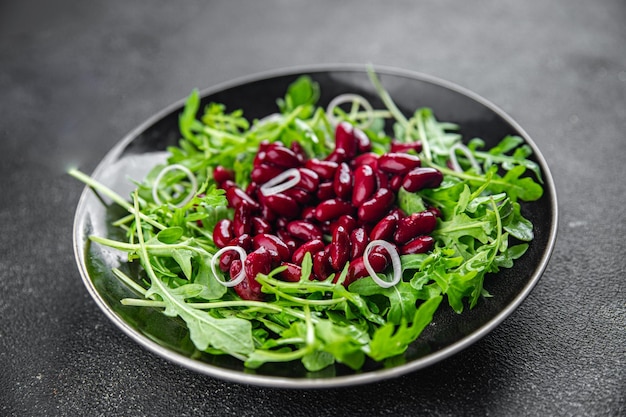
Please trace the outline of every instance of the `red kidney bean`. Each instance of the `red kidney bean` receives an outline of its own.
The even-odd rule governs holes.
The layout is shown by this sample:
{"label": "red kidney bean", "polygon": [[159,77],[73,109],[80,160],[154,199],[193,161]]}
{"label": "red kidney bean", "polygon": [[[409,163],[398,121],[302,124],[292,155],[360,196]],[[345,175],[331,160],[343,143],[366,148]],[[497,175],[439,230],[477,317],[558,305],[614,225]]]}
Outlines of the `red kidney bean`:
{"label": "red kidney bean", "polygon": [[255,197],[257,193],[259,188],[258,184],[254,182],[250,182],[246,188],[245,191],[245,193],[249,196],[254,198]]}
{"label": "red kidney bean", "polygon": [[370,233],[370,239],[373,240],[387,240],[387,241],[392,239],[398,223],[398,219],[393,215],[389,214],[384,217],[375,225]]}
{"label": "red kidney bean", "polygon": [[290,146],[290,149],[294,152],[300,163],[300,164],[304,164],[307,158],[306,152],[300,143],[296,141],[293,141]]}
{"label": "red kidney bean", "polygon": [[350,255],[350,259],[354,259],[363,255],[365,249],[369,241],[368,235],[364,227],[356,227],[350,234],[350,246],[351,250]]}
{"label": "red kidney bean", "polygon": [[[273,143],[268,141],[268,140],[264,140],[259,143],[259,152],[262,152],[267,150],[272,144]],[[272,142],[275,143],[279,143],[278,141],[276,142]]]}
{"label": "red kidney bean", "polygon": [[[260,214],[262,218],[268,222],[274,222],[277,218],[277,214],[270,209],[265,203],[264,199],[263,198],[259,198],[262,204],[261,206],[261,210]],[[261,197],[263,197],[261,193],[257,194]]]}
{"label": "red kidney bean", "polygon": [[354,183],[352,195],[352,204],[358,207],[372,195],[376,189],[377,181],[374,171],[370,165],[359,165],[354,172]]}
{"label": "red kidney bean", "polygon": [[242,248],[247,252],[251,250],[252,248],[252,236],[249,234],[243,234],[234,238],[229,242],[227,246],[238,246]]}
{"label": "red kidney bean", "polygon": [[293,187],[284,191],[283,190],[283,194],[292,198],[300,205],[306,205],[310,202],[313,197],[311,193],[303,189]]}
{"label": "red kidney bean", "polygon": [[296,249],[294,251],[291,259],[294,264],[301,265],[302,261],[304,257],[307,252],[313,254],[323,251],[325,247],[324,242],[320,239],[315,239],[304,243]]}
{"label": "red kidney bean", "polygon": [[219,184],[220,184],[227,180],[234,181],[234,173],[233,171],[222,166],[216,166],[213,170],[213,179]]}
{"label": "red kidney bean", "polygon": [[[370,251],[370,256],[373,254],[379,254],[385,257],[390,264],[391,260],[391,256],[387,249],[382,246],[376,246]],[[395,249],[396,252],[399,252],[397,245],[393,243],[389,242],[391,246]]]}
{"label": "red kidney bean", "polygon": [[391,174],[405,174],[411,170],[420,166],[421,166],[421,160],[417,156],[405,153],[386,153],[381,156],[378,161],[378,167],[379,169]]}
{"label": "red kidney bean", "polygon": [[265,163],[266,153],[265,149],[260,149],[255,156],[253,162],[253,166],[256,167],[260,165]]}
{"label": "red kidney bean", "polygon": [[239,253],[234,250],[230,250],[225,252],[220,256],[219,262],[219,266],[220,270],[224,272],[228,272],[230,269],[233,261],[239,259]]}
{"label": "red kidney bean", "polygon": [[398,174],[393,176],[392,177],[389,182],[389,187],[392,191],[397,193],[400,188],[402,185],[404,178],[404,176]]}
{"label": "red kidney bean", "polygon": [[382,188],[389,188],[389,180],[387,175],[384,171],[378,170],[374,170],[374,172],[377,182],[377,188],[381,189]]}
{"label": "red kidney bean", "polygon": [[305,167],[317,173],[321,179],[329,180],[333,179],[336,170],[338,166],[336,162],[320,160],[316,158],[313,158],[306,161]]}
{"label": "red kidney bean", "polygon": [[220,184],[219,185],[221,189],[227,190],[232,187],[237,187],[237,185],[234,181],[230,180],[226,180]]}
{"label": "red kidney bean", "polygon": [[356,155],[358,147],[358,140],[355,135],[354,130],[355,130],[354,126],[347,122],[341,122],[336,126],[335,133],[335,148],[343,150],[348,158],[352,158]]}
{"label": "red kidney bean", "polygon": [[424,253],[432,249],[434,245],[434,237],[427,235],[423,235],[415,238],[411,240],[405,244],[400,248],[400,254],[404,255],[407,254],[413,254]]}
{"label": "red kidney bean", "polygon": [[283,146],[270,146],[266,151],[265,162],[279,167],[288,168],[296,168],[301,164],[295,152],[290,149]]}
{"label": "red kidney bean", "polygon": [[250,234],[252,230],[252,217],[251,208],[246,204],[240,204],[235,210],[233,218],[233,231],[236,236],[240,236],[244,234]]}
{"label": "red kidney bean", "polygon": [[259,273],[264,274],[268,274],[272,268],[272,256],[269,250],[263,247],[259,247],[248,254],[244,262],[244,269],[247,277],[251,280],[256,281],[256,277]]}
{"label": "red kidney bean", "polygon": [[379,155],[375,153],[371,152],[368,152],[361,154],[354,158],[352,162],[355,167],[366,165],[370,166],[372,169],[376,170],[378,167],[378,163]]}
{"label": "red kidney bean", "polygon": [[317,173],[307,168],[302,167],[298,169],[300,174],[300,180],[296,186],[310,192],[317,190],[320,181]]}
{"label": "red kidney bean", "polygon": [[427,208],[427,210],[433,213],[437,218],[441,218],[442,217],[442,213],[440,209],[439,208],[434,206],[431,206]]}
{"label": "red kidney bean", "polygon": [[295,220],[290,222],[286,225],[286,229],[289,234],[294,237],[301,240],[306,241],[314,240],[318,239],[322,239],[323,235],[319,227],[309,222],[302,220]]}
{"label": "red kidney bean", "polygon": [[230,187],[226,192],[226,198],[228,202],[230,207],[237,208],[245,202],[249,206],[252,211],[260,210],[260,204],[247,194],[241,189],[237,187]]}
{"label": "red kidney bean", "polygon": [[216,223],[212,234],[214,243],[220,248],[227,246],[230,241],[235,237],[233,226],[233,222],[229,219],[222,219]]}
{"label": "red kidney bean", "polygon": [[289,234],[285,229],[280,229],[276,230],[276,235],[287,245],[291,252],[292,252],[297,248],[300,246],[301,242],[296,239]]}
{"label": "red kidney bean", "polygon": [[406,217],[406,214],[399,208],[397,207],[390,210],[389,215],[393,216],[394,217],[398,220],[399,220],[404,217]]}
{"label": "red kidney bean", "polygon": [[299,266],[289,262],[282,262],[280,266],[286,266],[286,269],[278,274],[279,278],[285,281],[292,282],[299,282],[301,278],[302,274],[302,268]]}
{"label": "red kidney bean", "polygon": [[385,188],[381,188],[369,199],[362,203],[358,210],[358,220],[363,223],[368,223],[377,222],[385,216],[393,204],[395,197],[394,193]]}
{"label": "red kidney bean", "polygon": [[430,233],[436,228],[436,216],[431,212],[427,210],[421,212],[412,214],[400,220],[399,220],[397,229],[394,235],[395,242],[399,244],[404,244],[410,240],[420,235],[425,235]]}
{"label": "red kidney bean", "polygon": [[348,261],[350,257],[350,236],[343,226],[338,226],[333,233],[332,240],[329,246],[330,265],[337,271],[340,271]]}
{"label": "red kidney bean", "polygon": [[364,153],[372,151],[372,143],[367,135],[364,131],[360,129],[355,127],[354,130],[354,134],[357,141],[357,147],[358,153]]}
{"label": "red kidney bean", "polygon": [[439,186],[443,179],[443,174],[437,169],[430,167],[418,167],[408,172],[404,177],[402,185],[408,192],[415,192],[425,188],[435,188]]}
{"label": "red kidney bean", "polygon": [[285,261],[291,259],[291,252],[289,248],[286,243],[277,236],[272,234],[259,234],[253,237],[253,249],[265,248],[273,257],[275,261]]}
{"label": "red kidney bean", "polygon": [[251,173],[251,180],[258,184],[263,184],[285,171],[281,168],[276,166],[272,166],[265,164],[261,164],[254,167]]}
{"label": "red kidney bean", "polygon": [[330,182],[324,182],[320,184],[316,194],[317,198],[322,201],[325,200],[331,199],[335,197],[333,182],[328,181]]}
{"label": "red kidney bean", "polygon": [[397,140],[393,139],[390,146],[390,152],[395,153],[404,152],[408,152],[412,150],[418,153],[422,151],[422,144],[420,141],[410,142],[401,142]]}
{"label": "red kidney bean", "polygon": [[349,233],[358,226],[358,222],[353,216],[349,215],[341,215],[338,219],[331,223],[330,228],[331,234],[337,226],[342,226]]}
{"label": "red kidney bean", "polygon": [[[357,279],[365,277],[369,275],[369,273],[366,268],[363,257],[359,257],[352,260],[348,269],[348,274],[344,285],[348,285]],[[369,254],[368,259],[372,268],[376,272],[382,272],[388,267],[388,259],[382,254],[373,252]]]}
{"label": "red kidney bean", "polygon": [[317,222],[324,235],[325,234],[332,234],[332,229],[333,221],[331,220],[326,220],[328,221]]}
{"label": "red kidney bean", "polygon": [[323,222],[336,219],[343,215],[352,215],[354,211],[352,204],[346,201],[335,198],[333,199],[326,200],[317,205],[315,214],[318,221]]}
{"label": "red kidney bean", "polygon": [[307,206],[302,209],[301,218],[303,220],[308,222],[312,222],[316,221],[315,212],[316,207],[312,206]]}
{"label": "red kidney bean", "polygon": [[260,217],[256,216],[252,216],[252,230],[254,234],[271,233],[273,229],[270,223],[264,219]]}
{"label": "red kidney bean", "polygon": [[[255,279],[256,275],[250,276],[246,270],[246,276],[243,281],[234,287],[235,290],[242,299],[260,301],[263,299],[263,294],[261,290],[261,284]],[[242,265],[241,261],[237,259],[231,263],[230,276],[233,278],[237,276],[242,269]],[[244,263],[243,269],[246,269],[245,265],[249,256],[249,254]]]}
{"label": "red kidney bean", "polygon": [[345,153],[347,152],[343,149],[339,148],[338,149],[334,149],[324,160],[324,161],[333,162],[339,164],[346,161],[350,159],[350,157]]}
{"label": "red kidney bean", "polygon": [[329,255],[326,250],[323,250],[318,252],[313,255],[313,271],[315,278],[319,280],[323,280],[327,278],[334,272],[330,263],[330,259]]}
{"label": "red kidney bean", "polygon": [[283,216],[290,219],[298,217],[300,213],[300,207],[296,201],[292,198],[282,193],[278,193],[267,196],[265,196],[264,201],[267,206],[273,211],[280,216]]}
{"label": "red kidney bean", "polygon": [[278,230],[286,230],[287,224],[288,224],[290,220],[284,217],[280,217],[275,220],[275,225]]}
{"label": "red kidney bean", "polygon": [[342,199],[347,199],[351,196],[353,187],[352,176],[352,172],[349,167],[347,163],[343,162],[339,166],[335,173],[333,184],[333,188],[336,196]]}

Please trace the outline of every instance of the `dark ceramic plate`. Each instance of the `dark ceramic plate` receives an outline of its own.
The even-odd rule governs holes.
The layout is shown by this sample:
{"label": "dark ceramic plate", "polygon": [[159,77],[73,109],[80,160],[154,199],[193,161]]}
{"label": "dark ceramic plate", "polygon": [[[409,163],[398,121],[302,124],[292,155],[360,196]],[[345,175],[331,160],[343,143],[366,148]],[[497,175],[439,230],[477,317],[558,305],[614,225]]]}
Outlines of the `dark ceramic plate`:
{"label": "dark ceramic plate", "polygon": [[[137,296],[110,273],[113,266],[134,274],[116,252],[89,243],[88,236],[92,234],[124,239],[109,223],[121,214],[120,210],[88,189],[84,189],[75,217],[74,242],[76,258],[85,285],[97,304],[116,325],[134,340],[147,349],[185,367],[216,377],[237,382],[280,387],[327,387],[364,383],[398,376],[430,365],[460,351],[488,333],[516,309],[534,287],[546,267],[555,242],[557,225],[557,209],[555,189],[549,169],[538,148],[518,124],[494,105],[468,91],[444,81],[425,75],[390,68],[375,68],[382,82],[400,109],[409,114],[419,107],[431,107],[439,120],[458,123],[465,139],[481,137],[490,148],[507,134],[522,136],[534,151],[533,159],[542,168],[545,194],[540,200],[522,205],[523,213],[535,226],[535,237],[527,253],[509,270],[487,277],[484,286],[494,297],[480,302],[475,308],[458,315],[449,308],[440,308],[433,321],[394,367],[384,367],[375,363],[368,363],[358,372],[339,366],[316,373],[308,373],[298,364],[268,365],[254,371],[246,370],[239,361],[226,356],[212,356],[195,350],[182,321],[165,316],[157,309],[123,306],[119,299]],[[229,109],[241,108],[250,119],[260,118],[276,111],[276,98],[283,96],[287,86],[302,74],[308,74],[321,85],[320,105],[326,106],[331,99],[342,93],[357,93],[367,97],[378,109],[383,107],[368,78],[366,69],[359,66],[328,66],[291,69],[258,75],[216,86],[202,92],[203,105],[212,101],[226,104]],[[123,195],[128,195],[133,186],[127,178],[141,179],[148,169],[163,159],[165,147],[178,143],[178,117],[183,105],[182,100],[165,109],[145,122],[127,136],[108,153],[91,176]]]}

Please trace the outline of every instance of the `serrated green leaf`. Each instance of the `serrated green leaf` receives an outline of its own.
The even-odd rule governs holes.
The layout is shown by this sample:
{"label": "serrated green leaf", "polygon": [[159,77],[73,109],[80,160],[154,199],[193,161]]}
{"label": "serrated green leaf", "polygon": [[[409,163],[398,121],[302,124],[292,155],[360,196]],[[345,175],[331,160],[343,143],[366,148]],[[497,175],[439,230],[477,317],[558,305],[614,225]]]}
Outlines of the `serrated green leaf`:
{"label": "serrated green leaf", "polygon": [[409,345],[418,338],[424,329],[431,321],[442,300],[442,296],[437,296],[426,301],[418,307],[410,323],[404,322],[398,326],[388,323],[378,328],[375,332],[369,345],[370,350],[367,355],[378,361],[404,353]]}

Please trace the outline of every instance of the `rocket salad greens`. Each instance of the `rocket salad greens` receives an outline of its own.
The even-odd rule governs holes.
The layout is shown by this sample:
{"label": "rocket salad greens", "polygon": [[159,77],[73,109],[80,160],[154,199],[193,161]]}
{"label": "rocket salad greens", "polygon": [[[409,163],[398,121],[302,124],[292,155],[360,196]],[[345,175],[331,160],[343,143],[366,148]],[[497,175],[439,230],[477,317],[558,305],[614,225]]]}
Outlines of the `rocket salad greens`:
{"label": "rocket salad greens", "polygon": [[[124,305],[164,309],[163,314],[184,320],[196,349],[212,354],[227,354],[241,360],[247,368],[257,368],[266,363],[300,361],[308,371],[319,371],[338,362],[358,371],[368,358],[375,361],[394,360],[426,329],[438,308],[451,308],[458,313],[476,306],[481,298],[490,296],[482,286],[487,275],[513,266],[514,261],[524,254],[533,238],[533,225],[522,214],[519,201],[535,201],[543,195],[541,175],[538,165],[529,159],[532,150],[519,136],[506,136],[492,149],[484,149],[483,140],[474,137],[465,146],[455,124],[439,121],[429,108],[420,108],[408,116],[400,112],[375,75],[372,71],[370,77],[386,108],[377,110],[351,95],[354,106],[324,109],[318,105],[319,85],[307,75],[297,79],[277,101],[277,113],[262,120],[249,121],[240,109],[232,111],[217,102],[200,109],[200,94],[195,90],[188,98],[179,119],[181,138],[177,146],[169,148],[168,164],[156,166],[137,186],[130,198],[122,196],[74,168],[69,173],[129,212],[114,224],[126,231],[127,241],[116,241],[103,236],[89,236],[92,242],[127,253],[129,262],[139,262],[146,273],[137,278],[114,269],[114,274],[137,293],[139,297],[120,300]],[[412,192],[399,188],[396,204],[404,213],[416,213],[433,206],[439,213],[431,251],[400,255],[401,280],[387,288],[368,275],[348,283],[349,263],[325,279],[314,279],[312,254],[307,252],[301,262],[301,279],[292,282],[281,279],[285,265],[255,276],[264,299],[244,299],[226,283],[227,278],[216,271],[218,247],[214,241],[213,230],[224,219],[232,219],[233,211],[213,175],[217,166],[233,168],[235,184],[244,189],[250,184],[255,155],[263,143],[299,144],[308,157],[324,158],[332,152],[333,126],[342,121],[360,127],[371,142],[372,153],[387,153],[391,143],[422,143],[418,153],[422,166],[436,168],[444,175],[440,186]],[[387,120],[393,123],[393,132],[384,131]],[[389,282],[391,273],[389,268],[381,275]]]}

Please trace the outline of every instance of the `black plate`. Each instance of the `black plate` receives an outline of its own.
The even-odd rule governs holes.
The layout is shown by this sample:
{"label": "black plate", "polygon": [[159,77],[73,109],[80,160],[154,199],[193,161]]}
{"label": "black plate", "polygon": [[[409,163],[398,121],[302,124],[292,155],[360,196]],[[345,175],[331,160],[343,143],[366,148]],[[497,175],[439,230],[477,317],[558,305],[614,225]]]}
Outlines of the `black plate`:
{"label": "black plate", "polygon": [[[116,252],[91,244],[87,238],[92,234],[123,239],[119,232],[108,224],[122,213],[117,207],[99,198],[90,189],[85,189],[78,205],[75,219],[74,240],[76,259],[85,285],[97,304],[116,325],[138,343],[153,352],[190,369],[231,381],[278,387],[325,387],[364,383],[393,377],[428,366],[465,348],[489,332],[517,308],[538,281],[547,264],[555,243],[557,224],[557,209],[555,189],[549,169],[538,148],[521,127],[502,111],[484,99],[460,87],[430,76],[389,68],[376,68],[382,83],[401,110],[409,114],[419,107],[430,107],[439,120],[459,123],[464,140],[480,136],[490,148],[506,135],[512,134],[522,136],[535,152],[532,159],[540,165],[544,181],[544,196],[539,200],[522,206],[523,213],[535,226],[535,237],[527,253],[509,270],[487,277],[483,286],[495,297],[480,301],[475,308],[458,315],[449,308],[440,308],[431,324],[395,366],[386,368],[374,363],[367,363],[359,373],[340,366],[316,373],[308,373],[297,364],[268,365],[254,371],[245,369],[239,361],[226,356],[211,356],[195,350],[182,321],[164,316],[158,309],[123,306],[118,300],[136,296],[110,273],[112,266],[133,273]],[[202,105],[212,102],[224,103],[229,110],[242,109],[250,119],[260,118],[276,111],[276,98],[284,96],[287,86],[300,75],[308,74],[321,85],[320,105],[326,106],[331,99],[342,93],[357,93],[367,97],[376,108],[384,108],[370,82],[364,66],[336,66],[310,67],[285,70],[253,76],[213,87],[202,92]],[[91,176],[125,196],[134,188],[128,178],[140,179],[156,163],[163,160],[165,147],[178,143],[178,117],[183,105],[182,100],[165,109],[145,122],[127,136],[108,153]]]}

